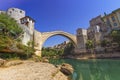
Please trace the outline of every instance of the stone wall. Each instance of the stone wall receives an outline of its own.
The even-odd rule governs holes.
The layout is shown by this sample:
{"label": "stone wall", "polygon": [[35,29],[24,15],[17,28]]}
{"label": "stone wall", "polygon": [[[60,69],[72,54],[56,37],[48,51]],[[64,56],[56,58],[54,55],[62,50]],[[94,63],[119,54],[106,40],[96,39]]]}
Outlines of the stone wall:
{"label": "stone wall", "polygon": [[76,34],[77,40],[77,49],[75,50],[76,54],[78,52],[85,52],[86,51],[86,47],[87,37],[87,30],[79,28],[78,30],[77,28],[77,36]]}
{"label": "stone wall", "polygon": [[13,18],[19,23],[20,23],[20,18],[25,17],[25,11],[17,8],[9,8],[6,12],[9,16]]}
{"label": "stone wall", "polygon": [[19,26],[23,29],[23,32],[21,37],[22,43],[23,44],[27,46],[28,42],[32,41],[33,39],[33,34],[31,34],[28,27],[24,25],[20,24]]}
{"label": "stone wall", "polygon": [[41,56],[42,50],[42,44],[43,46],[42,40],[42,36],[40,32],[36,30],[34,30],[34,49],[36,50],[35,54],[38,56]]}

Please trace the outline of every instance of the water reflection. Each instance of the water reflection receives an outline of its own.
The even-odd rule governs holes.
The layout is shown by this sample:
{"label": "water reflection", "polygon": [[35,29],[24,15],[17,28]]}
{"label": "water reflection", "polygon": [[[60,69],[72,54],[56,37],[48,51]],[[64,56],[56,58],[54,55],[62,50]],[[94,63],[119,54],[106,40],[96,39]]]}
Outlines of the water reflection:
{"label": "water reflection", "polygon": [[82,60],[66,59],[60,59],[58,60],[50,60],[50,62],[56,64],[64,63],[68,63],[72,65],[73,65],[73,66],[75,70],[75,72],[73,74],[73,80],[120,80],[120,75],[119,77],[120,71],[120,60],[94,60],[96,59],[90,60]]}

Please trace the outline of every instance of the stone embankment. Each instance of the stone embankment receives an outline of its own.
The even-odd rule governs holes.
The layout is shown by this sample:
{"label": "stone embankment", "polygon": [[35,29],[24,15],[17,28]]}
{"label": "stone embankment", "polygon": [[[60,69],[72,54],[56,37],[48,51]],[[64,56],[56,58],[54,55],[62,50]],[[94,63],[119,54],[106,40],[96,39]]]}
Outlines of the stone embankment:
{"label": "stone embankment", "polygon": [[71,55],[64,57],[66,58],[79,59],[111,59],[120,58],[120,52],[117,52],[113,53],[106,53],[92,54],[85,54],[75,55]]}
{"label": "stone embankment", "polygon": [[17,61],[19,60],[15,61],[10,61],[8,62],[1,59],[0,62],[1,66],[0,67],[0,80],[69,80],[68,77],[69,76],[64,75],[60,70],[53,65],[52,64],[39,62],[30,61],[26,60],[28,61]]}

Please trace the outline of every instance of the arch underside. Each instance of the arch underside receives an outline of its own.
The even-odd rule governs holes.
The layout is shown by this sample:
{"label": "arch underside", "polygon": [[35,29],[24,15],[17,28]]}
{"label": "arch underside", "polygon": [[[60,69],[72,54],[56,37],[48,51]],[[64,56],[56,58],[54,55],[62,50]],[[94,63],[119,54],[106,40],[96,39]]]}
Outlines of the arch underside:
{"label": "arch underside", "polygon": [[51,32],[46,32],[42,33],[36,32],[35,37],[35,42],[36,40],[35,44],[38,45],[34,48],[37,50],[35,53],[37,56],[41,56],[42,52],[42,47],[44,43],[48,38],[58,35],[65,37],[70,40],[73,44],[76,49],[77,47],[77,43],[76,36],[66,32],[62,31],[55,31]]}
{"label": "arch underside", "polygon": [[[77,46],[76,41],[76,37],[70,34],[58,33],[53,34],[47,33],[48,34],[42,36],[45,36],[43,40],[43,45],[45,41],[54,36],[59,35],[64,37],[68,39],[73,43],[74,47],[76,47]],[[46,37],[46,35],[47,35],[47,36]]]}

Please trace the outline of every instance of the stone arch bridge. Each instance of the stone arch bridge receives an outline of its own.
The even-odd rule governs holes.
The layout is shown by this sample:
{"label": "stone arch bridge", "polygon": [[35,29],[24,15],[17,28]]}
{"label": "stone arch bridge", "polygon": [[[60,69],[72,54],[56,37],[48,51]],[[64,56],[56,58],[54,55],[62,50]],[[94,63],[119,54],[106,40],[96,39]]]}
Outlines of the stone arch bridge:
{"label": "stone arch bridge", "polygon": [[46,40],[51,37],[56,35],[60,35],[65,37],[69,39],[69,40],[73,42],[74,46],[77,47],[77,44],[76,35],[71,34],[67,32],[62,31],[58,31],[46,32],[40,33],[40,32],[35,30],[34,33],[34,35],[35,47],[36,51],[35,54],[39,56],[41,56],[42,51],[41,53],[42,47],[43,45]]}

